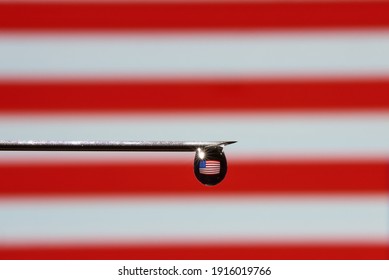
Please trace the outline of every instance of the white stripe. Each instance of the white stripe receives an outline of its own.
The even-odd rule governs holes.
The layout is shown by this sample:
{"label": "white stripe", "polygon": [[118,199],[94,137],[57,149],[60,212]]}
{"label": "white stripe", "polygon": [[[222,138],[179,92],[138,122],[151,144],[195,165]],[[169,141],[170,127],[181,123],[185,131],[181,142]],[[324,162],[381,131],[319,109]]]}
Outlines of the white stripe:
{"label": "white stripe", "polygon": [[[389,113],[358,113],[338,114],[334,113],[270,114],[202,114],[162,114],[150,115],[146,114],[108,115],[0,115],[0,131],[2,140],[159,140],[195,141],[212,140],[235,140],[239,142],[225,148],[229,158],[256,157],[261,159],[268,158],[279,158],[283,159],[305,157],[321,158],[332,157],[374,157],[389,158]],[[24,157],[29,152],[1,152],[1,159],[6,161],[15,156]],[[133,153],[129,155],[121,155],[126,158],[149,156],[142,153]],[[178,155],[173,153],[174,157],[178,156],[184,159],[187,155]],[[81,153],[80,157],[85,157],[88,153]]]}
{"label": "white stripe", "polygon": [[302,198],[272,197],[259,197],[190,198],[186,197],[162,198],[145,197],[141,198],[80,199],[49,199],[45,200],[29,199],[2,199],[0,206],[0,245],[19,245],[27,243],[52,243],[81,242],[85,244],[99,242],[133,242],[140,243],[187,242],[264,242],[295,241],[299,242],[330,241],[357,242],[355,241],[388,242],[389,230],[388,222],[389,214],[389,202],[387,197],[372,196],[368,197],[334,197],[330,198],[306,197]]}
{"label": "white stripe", "polygon": [[389,31],[355,31],[288,32],[196,33],[184,34],[160,33],[152,34],[148,33],[86,34],[22,34],[0,33],[0,79],[21,78],[72,78],[76,79],[104,77],[109,78],[125,77],[142,79],[159,78],[181,78],[254,77],[305,76],[303,77],[347,75],[366,76],[389,75]]}

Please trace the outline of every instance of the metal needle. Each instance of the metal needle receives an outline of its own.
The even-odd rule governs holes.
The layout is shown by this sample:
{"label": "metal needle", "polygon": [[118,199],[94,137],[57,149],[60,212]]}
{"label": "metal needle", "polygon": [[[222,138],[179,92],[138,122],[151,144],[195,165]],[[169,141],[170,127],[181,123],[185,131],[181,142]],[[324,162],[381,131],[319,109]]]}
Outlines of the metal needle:
{"label": "metal needle", "polygon": [[121,151],[125,152],[138,151],[171,152],[187,152],[194,151],[199,148],[203,148],[213,146],[224,146],[235,143],[237,141],[160,141],[0,141],[0,150],[15,151],[110,151]]}

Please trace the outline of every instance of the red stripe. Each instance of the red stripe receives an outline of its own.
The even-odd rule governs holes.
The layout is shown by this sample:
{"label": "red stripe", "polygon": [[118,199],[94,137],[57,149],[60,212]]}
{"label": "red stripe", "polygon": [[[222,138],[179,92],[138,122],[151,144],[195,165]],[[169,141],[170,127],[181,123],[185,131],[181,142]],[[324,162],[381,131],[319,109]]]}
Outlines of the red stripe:
{"label": "red stripe", "polygon": [[274,163],[262,162],[244,163],[232,161],[229,166],[229,170],[225,180],[217,187],[204,187],[194,178],[192,163],[188,162],[170,164],[144,163],[140,165],[120,163],[104,164],[76,164],[4,165],[0,166],[1,181],[0,196],[17,196],[26,195],[30,196],[53,195],[90,195],[127,194],[152,195],[197,194],[201,195],[240,194],[252,193],[267,194],[340,194],[344,193],[367,194],[389,194],[389,164],[385,162],[304,162]]}
{"label": "red stripe", "polygon": [[112,246],[70,246],[68,245],[48,247],[38,246],[15,248],[11,247],[0,247],[0,259],[20,260],[35,259],[41,260],[46,259],[89,259],[93,260],[100,259],[163,259],[167,260],[180,259],[196,260],[197,259],[219,259],[223,260],[230,259],[298,259],[302,260],[307,259],[351,259],[355,260],[384,259],[389,259],[389,246],[385,244],[370,245],[366,244],[354,244],[350,245],[334,244],[286,244],[268,245],[266,244],[254,245],[229,245],[219,246],[211,245],[161,246],[147,247],[122,245]]}
{"label": "red stripe", "polygon": [[270,28],[298,28],[383,27],[389,26],[389,3],[380,1],[352,2],[327,2],[311,3],[307,2],[287,3],[239,3],[235,3],[107,3],[0,3],[0,29],[7,30],[92,30],[97,29],[114,30],[158,30],[173,29],[177,30],[200,29],[247,29]]}
{"label": "red stripe", "polygon": [[34,83],[0,82],[0,91],[2,95],[0,105],[0,112],[43,112],[58,113],[71,111],[90,112],[130,111],[134,112],[149,111],[157,112],[164,111],[202,111],[206,110],[214,112],[230,110],[309,110],[313,111],[322,110],[389,109],[389,80],[361,81],[352,80],[336,81],[284,81],[262,81],[176,82],[137,82],[72,82]]}

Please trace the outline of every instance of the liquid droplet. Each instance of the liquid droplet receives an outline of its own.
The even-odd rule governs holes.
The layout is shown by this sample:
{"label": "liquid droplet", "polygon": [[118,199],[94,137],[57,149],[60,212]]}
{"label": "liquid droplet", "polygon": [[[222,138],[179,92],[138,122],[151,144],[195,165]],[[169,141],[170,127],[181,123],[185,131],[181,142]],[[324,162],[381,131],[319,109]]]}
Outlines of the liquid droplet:
{"label": "liquid droplet", "polygon": [[221,182],[224,178],[227,172],[227,163],[225,155],[222,147],[217,146],[215,147],[198,148],[195,155],[194,162],[194,172],[197,179],[203,184],[207,186],[213,186]]}

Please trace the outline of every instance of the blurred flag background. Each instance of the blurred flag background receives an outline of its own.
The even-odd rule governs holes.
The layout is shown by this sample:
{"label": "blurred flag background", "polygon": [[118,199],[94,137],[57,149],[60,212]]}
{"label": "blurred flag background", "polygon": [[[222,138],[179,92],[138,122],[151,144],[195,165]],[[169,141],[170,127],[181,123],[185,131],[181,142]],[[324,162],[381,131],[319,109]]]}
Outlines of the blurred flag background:
{"label": "blurred flag background", "polygon": [[389,259],[389,1],[263,0],[242,1],[224,0],[155,1],[55,0],[0,0],[0,139],[8,140],[238,140],[237,144],[225,147],[229,168],[225,181],[215,187],[205,187],[196,181],[193,172],[193,153],[88,153],[0,152],[0,259]]}

